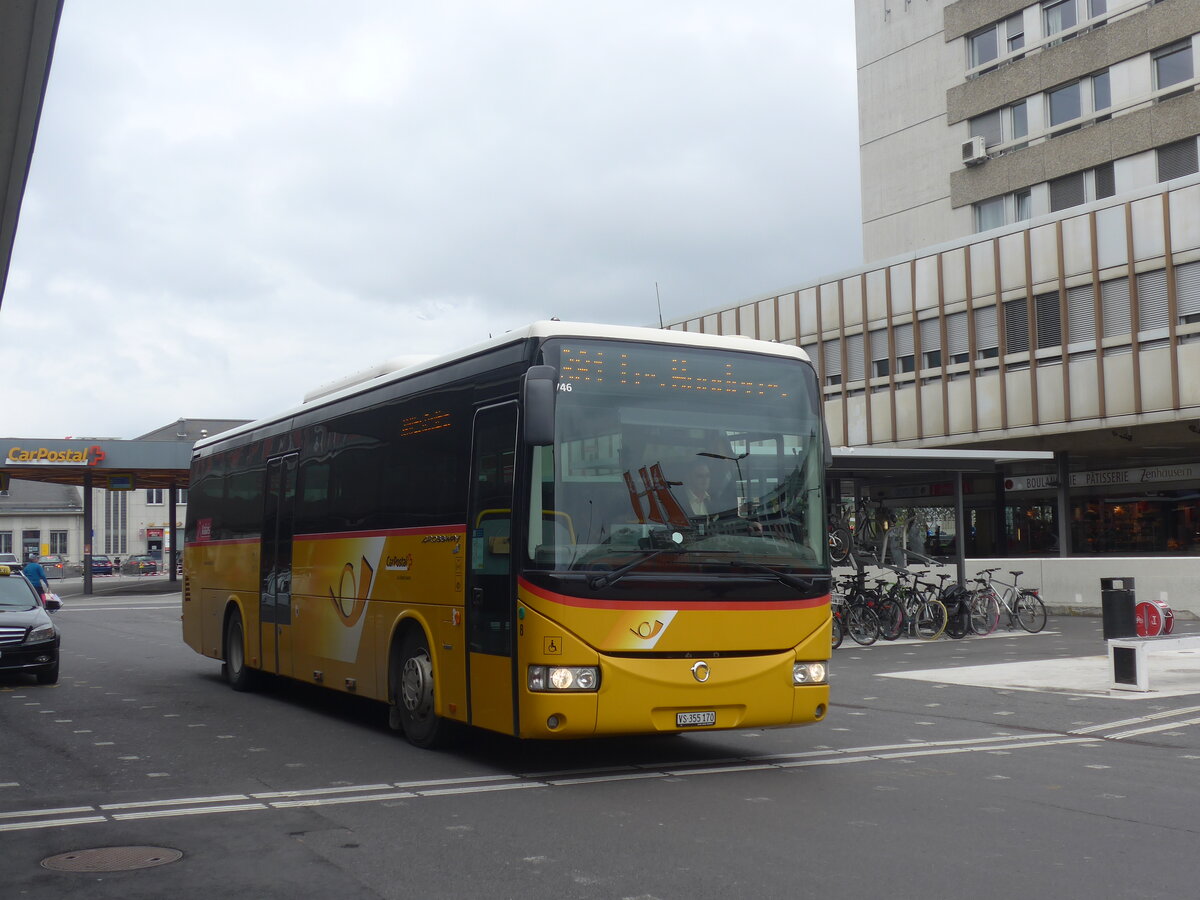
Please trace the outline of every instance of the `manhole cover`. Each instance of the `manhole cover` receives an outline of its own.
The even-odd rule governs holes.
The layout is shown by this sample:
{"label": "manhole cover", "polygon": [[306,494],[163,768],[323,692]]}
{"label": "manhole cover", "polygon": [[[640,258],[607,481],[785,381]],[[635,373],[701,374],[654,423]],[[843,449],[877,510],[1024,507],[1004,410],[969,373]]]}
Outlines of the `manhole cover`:
{"label": "manhole cover", "polygon": [[126,846],[78,850],[59,854],[42,860],[41,865],[45,868],[58,871],[79,872],[108,872],[133,870],[153,867],[175,862],[183,856],[182,851],[170,848],[146,846]]}

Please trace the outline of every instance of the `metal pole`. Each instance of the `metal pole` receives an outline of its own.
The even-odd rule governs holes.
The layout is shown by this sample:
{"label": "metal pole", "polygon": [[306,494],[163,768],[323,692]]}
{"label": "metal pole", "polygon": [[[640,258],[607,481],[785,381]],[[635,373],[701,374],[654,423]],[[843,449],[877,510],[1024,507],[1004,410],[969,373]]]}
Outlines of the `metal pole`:
{"label": "metal pole", "polygon": [[961,472],[955,472],[954,484],[955,488],[955,519],[957,559],[957,581],[960,586],[965,585],[965,551],[966,547],[965,540],[966,536],[964,492],[963,485],[963,476]]}
{"label": "metal pole", "polygon": [[169,489],[170,493],[169,502],[169,520],[167,524],[170,539],[169,572],[169,581],[173,583],[177,580],[176,576],[178,548],[177,543],[178,536],[175,527],[177,512],[177,484],[176,480],[171,480]]}
{"label": "metal pole", "polygon": [[84,518],[83,573],[83,592],[85,596],[93,594],[92,557],[92,542],[94,533],[93,520],[93,482],[91,470],[85,470],[83,477],[83,508]]}
{"label": "metal pole", "polygon": [[1071,547],[1070,511],[1071,513],[1069,455],[1067,451],[1060,451],[1055,454],[1057,469],[1057,508],[1056,512],[1059,556],[1066,557],[1070,555]]}

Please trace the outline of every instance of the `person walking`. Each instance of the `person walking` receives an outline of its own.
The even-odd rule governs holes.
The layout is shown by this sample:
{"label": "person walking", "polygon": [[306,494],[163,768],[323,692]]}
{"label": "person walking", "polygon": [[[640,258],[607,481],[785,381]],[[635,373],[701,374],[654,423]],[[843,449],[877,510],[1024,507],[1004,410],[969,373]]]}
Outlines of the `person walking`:
{"label": "person walking", "polygon": [[36,556],[30,555],[22,571],[24,575],[43,599],[43,602],[50,589],[45,570],[38,562]]}

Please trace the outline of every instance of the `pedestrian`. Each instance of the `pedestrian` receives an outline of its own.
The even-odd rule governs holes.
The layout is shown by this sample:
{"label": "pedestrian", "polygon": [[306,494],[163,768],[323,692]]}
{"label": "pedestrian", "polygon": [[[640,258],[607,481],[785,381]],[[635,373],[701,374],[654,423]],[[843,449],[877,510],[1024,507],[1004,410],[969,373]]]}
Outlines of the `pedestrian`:
{"label": "pedestrian", "polygon": [[30,555],[22,571],[24,575],[43,599],[43,602],[50,590],[45,570],[38,562],[36,556]]}

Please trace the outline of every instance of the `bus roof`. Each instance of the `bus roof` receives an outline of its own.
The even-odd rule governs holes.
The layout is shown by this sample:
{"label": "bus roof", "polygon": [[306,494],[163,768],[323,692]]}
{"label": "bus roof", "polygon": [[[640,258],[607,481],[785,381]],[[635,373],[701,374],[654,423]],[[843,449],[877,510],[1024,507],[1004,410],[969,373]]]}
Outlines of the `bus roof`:
{"label": "bus roof", "polygon": [[644,327],[544,320],[448,354],[412,363],[401,360],[368,368],[308,392],[299,406],[229,430],[197,442],[194,447],[199,448],[222,442],[240,434],[290,418],[308,410],[465,359],[475,356],[496,348],[533,339],[538,340],[555,337],[611,339],[758,353],[808,361],[808,355],[797,346],[759,340],[739,335],[725,336]]}

